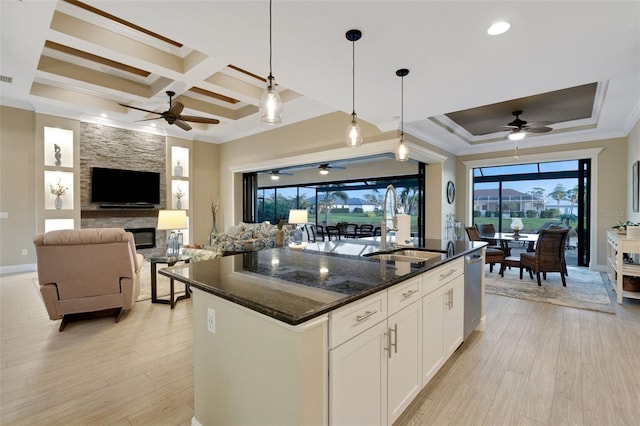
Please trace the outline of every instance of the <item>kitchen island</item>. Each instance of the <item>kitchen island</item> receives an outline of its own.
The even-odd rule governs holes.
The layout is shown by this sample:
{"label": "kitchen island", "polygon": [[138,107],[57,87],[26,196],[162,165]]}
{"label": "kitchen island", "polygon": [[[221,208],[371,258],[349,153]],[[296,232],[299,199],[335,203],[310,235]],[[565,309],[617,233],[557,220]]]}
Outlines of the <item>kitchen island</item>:
{"label": "kitchen island", "polygon": [[193,290],[194,333],[195,403],[193,424],[391,424],[462,342],[464,255],[475,251],[483,252],[484,243],[426,241],[422,248],[433,251],[431,258],[423,261],[392,261],[361,256],[377,251],[376,241],[311,243],[303,250],[283,248],[251,252],[163,269],[160,273],[190,285]]}

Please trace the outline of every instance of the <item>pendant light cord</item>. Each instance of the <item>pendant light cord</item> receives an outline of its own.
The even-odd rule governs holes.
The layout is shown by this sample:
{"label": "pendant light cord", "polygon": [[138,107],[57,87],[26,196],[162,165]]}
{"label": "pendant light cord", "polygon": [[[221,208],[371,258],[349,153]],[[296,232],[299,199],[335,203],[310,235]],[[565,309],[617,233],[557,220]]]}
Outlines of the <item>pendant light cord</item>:
{"label": "pendant light cord", "polygon": [[405,76],[401,77],[401,138],[404,134],[403,129],[403,125],[404,119],[403,121],[404,112],[403,114],[404,102],[404,85],[403,87],[404,81],[404,77]]}
{"label": "pendant light cord", "polygon": [[272,74],[272,0],[270,0],[269,5],[269,67],[270,71],[269,76],[269,86],[271,86],[273,77]]}
{"label": "pendant light cord", "polygon": [[355,41],[352,41],[352,115],[355,115]]}

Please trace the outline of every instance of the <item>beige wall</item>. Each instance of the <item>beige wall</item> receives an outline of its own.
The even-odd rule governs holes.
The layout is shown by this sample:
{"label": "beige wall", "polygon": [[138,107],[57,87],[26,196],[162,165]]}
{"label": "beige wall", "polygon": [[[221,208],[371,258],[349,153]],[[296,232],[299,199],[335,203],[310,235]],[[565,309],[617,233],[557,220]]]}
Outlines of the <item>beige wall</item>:
{"label": "beige wall", "polygon": [[633,212],[632,205],[632,185],[631,172],[633,163],[640,160],[640,120],[639,120],[628,136],[627,168],[628,174],[629,172],[627,195],[627,219],[635,223],[640,223],[640,212]]}
{"label": "beige wall", "polygon": [[191,209],[193,213],[192,224],[192,236],[191,241],[195,243],[207,244],[212,227],[211,202],[220,202],[219,171],[219,157],[220,145],[203,142],[194,141],[193,146],[193,156],[192,197],[192,204]]}
{"label": "beige wall", "polygon": [[[610,230],[619,218],[618,213],[625,211],[627,203],[627,172],[620,166],[622,159],[627,156],[627,137],[572,144],[556,145],[518,150],[521,161],[530,155],[537,155],[543,153],[550,153],[602,148],[601,152],[597,156],[597,174],[592,177],[597,205],[592,212],[592,221],[591,225],[596,227],[591,247],[592,268],[601,269],[606,268],[606,231]],[[459,196],[464,195],[464,199],[460,199],[456,207],[458,215],[466,222],[470,222],[470,190],[466,173],[465,161],[489,159],[499,160],[513,156],[512,150],[487,154],[464,156],[458,157],[457,180],[459,184]]]}
{"label": "beige wall", "polygon": [[[35,112],[1,106],[0,111],[0,212],[7,213],[9,218],[0,219],[0,267],[9,272],[13,265],[34,264],[36,260],[32,237],[36,233],[35,162],[35,125],[36,117]],[[27,249],[28,255],[22,255],[22,249]]]}

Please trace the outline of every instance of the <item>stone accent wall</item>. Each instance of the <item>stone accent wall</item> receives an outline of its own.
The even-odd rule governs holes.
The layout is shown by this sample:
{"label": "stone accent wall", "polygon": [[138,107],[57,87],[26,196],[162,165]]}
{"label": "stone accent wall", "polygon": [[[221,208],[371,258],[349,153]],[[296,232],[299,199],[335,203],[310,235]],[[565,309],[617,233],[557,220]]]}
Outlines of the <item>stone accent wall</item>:
{"label": "stone accent wall", "polygon": [[[157,210],[151,210],[101,209],[98,204],[90,204],[90,177],[91,167],[102,167],[155,172],[160,173],[160,203],[159,208],[166,206],[166,137],[164,136],[90,123],[80,122],[80,156],[81,228],[102,228],[107,227],[136,228],[157,227]],[[158,231],[156,235],[156,249],[138,250],[142,253],[159,251],[165,246],[166,232]]]}

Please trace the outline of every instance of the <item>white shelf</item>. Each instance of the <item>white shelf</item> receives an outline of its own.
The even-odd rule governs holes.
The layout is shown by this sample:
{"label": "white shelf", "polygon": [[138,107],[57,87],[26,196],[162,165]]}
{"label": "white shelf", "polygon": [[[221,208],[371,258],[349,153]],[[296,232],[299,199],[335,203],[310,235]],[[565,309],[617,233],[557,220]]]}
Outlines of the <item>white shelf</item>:
{"label": "white shelf", "polygon": [[636,254],[640,253],[640,239],[629,238],[625,235],[618,234],[610,231],[607,233],[608,249],[607,259],[610,270],[610,278],[615,278],[612,282],[612,289],[616,292],[618,304],[622,304],[624,298],[640,299],[640,292],[623,291],[623,282],[624,276],[640,276],[640,264],[623,263],[623,254]]}

